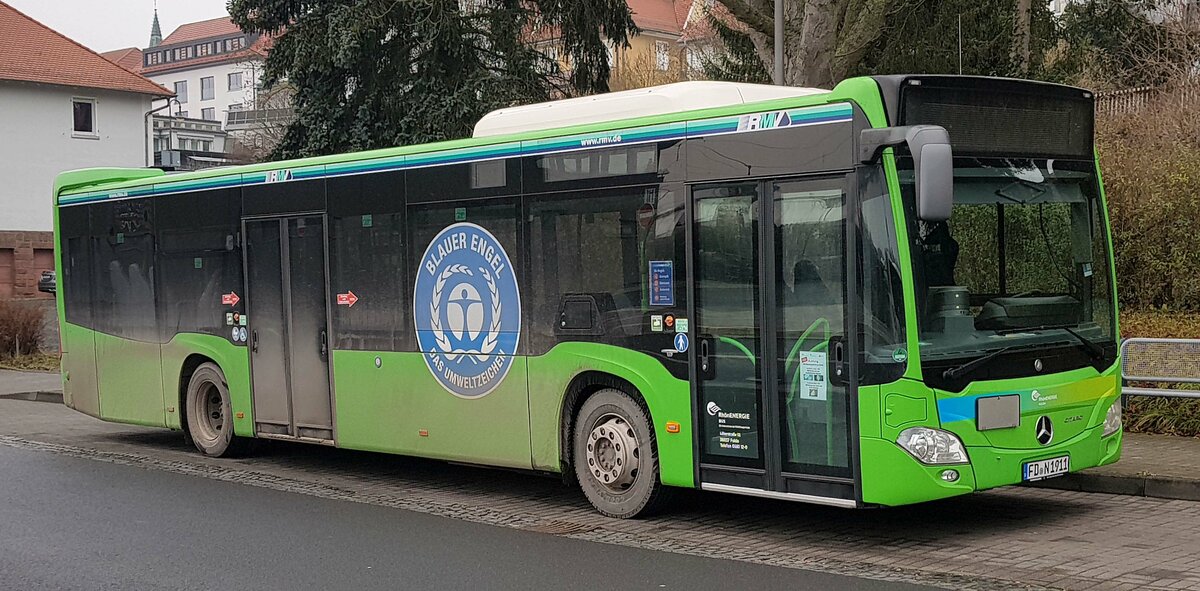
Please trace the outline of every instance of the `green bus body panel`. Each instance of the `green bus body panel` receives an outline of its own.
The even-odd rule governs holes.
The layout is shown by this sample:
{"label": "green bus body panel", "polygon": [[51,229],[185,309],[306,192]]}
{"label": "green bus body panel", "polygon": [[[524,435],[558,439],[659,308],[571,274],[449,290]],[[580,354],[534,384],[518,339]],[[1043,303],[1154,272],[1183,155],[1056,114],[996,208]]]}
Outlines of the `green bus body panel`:
{"label": "green bus body panel", "polygon": [[97,361],[95,347],[95,333],[85,328],[60,322],[60,336],[62,344],[62,352],[60,363],[65,405],[80,412],[96,417],[100,417],[99,386],[97,376]]}
{"label": "green bus body panel", "polygon": [[166,427],[165,410],[161,388],[161,344],[141,342],[96,332],[95,337],[95,353],[97,362],[101,418],[111,421],[158,427]]}
{"label": "green bus body panel", "polygon": [[526,469],[531,469],[529,429],[529,398],[526,391],[526,358],[517,356],[502,383],[488,395],[473,399],[459,398],[442,387],[429,371],[422,352],[378,352],[335,350],[333,354],[336,438],[339,447]]}
{"label": "green bus body panel", "polygon": [[[694,467],[691,393],[688,382],[674,377],[657,360],[646,354],[614,346],[581,342],[559,343],[544,355],[529,357],[529,386],[531,437],[535,468],[557,472],[561,469],[560,458],[565,456],[567,450],[560,450],[560,429],[564,396],[568,386],[578,375],[590,371],[607,373],[627,381],[639,391],[648,407],[658,446],[661,482],[668,485],[694,487]],[[667,433],[666,422],[680,423],[680,433]]]}

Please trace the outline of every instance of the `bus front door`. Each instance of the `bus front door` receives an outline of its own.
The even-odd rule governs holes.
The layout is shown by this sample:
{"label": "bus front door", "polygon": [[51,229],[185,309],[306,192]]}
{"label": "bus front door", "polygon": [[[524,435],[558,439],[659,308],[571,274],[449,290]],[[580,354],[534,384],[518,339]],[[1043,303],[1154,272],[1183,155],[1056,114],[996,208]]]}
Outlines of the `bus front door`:
{"label": "bus front door", "polygon": [[848,295],[847,275],[846,175],[793,180],[736,182],[692,188],[693,319],[691,358],[695,370],[694,393],[698,419],[699,476],[702,488],[848,506],[856,505],[851,436],[850,335],[845,332]]}
{"label": "bus front door", "polygon": [[334,441],[331,393],[329,375],[328,310],[324,219],[321,215],[244,221],[247,307],[254,420],[257,434],[267,437],[292,438],[327,443]]}

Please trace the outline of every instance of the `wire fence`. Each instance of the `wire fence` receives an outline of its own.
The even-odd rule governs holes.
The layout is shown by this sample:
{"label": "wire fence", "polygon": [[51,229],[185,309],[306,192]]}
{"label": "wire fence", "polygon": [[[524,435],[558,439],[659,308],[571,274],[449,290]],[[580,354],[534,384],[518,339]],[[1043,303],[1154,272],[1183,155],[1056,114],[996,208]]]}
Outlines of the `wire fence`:
{"label": "wire fence", "polygon": [[1121,343],[1122,379],[1126,386],[1122,388],[1122,394],[1129,396],[1146,396],[1200,399],[1200,390],[1166,388],[1158,386],[1169,385],[1187,385],[1200,384],[1200,339],[1129,338]]}
{"label": "wire fence", "polygon": [[1101,92],[1096,94],[1095,101],[1096,114],[1101,117],[1131,114],[1152,106],[1160,98],[1171,95],[1174,100],[1188,102],[1200,100],[1200,84],[1190,83],[1158,86],[1146,86],[1114,91]]}

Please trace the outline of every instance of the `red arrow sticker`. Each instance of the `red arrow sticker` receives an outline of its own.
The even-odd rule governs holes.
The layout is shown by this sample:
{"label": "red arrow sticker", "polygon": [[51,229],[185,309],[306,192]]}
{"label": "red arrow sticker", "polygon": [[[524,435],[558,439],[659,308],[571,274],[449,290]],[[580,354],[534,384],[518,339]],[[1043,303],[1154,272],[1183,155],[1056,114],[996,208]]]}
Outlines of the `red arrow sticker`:
{"label": "red arrow sticker", "polygon": [[221,299],[222,305],[231,306],[235,306],[240,300],[239,296],[235,292],[231,292],[227,294],[222,294]]}
{"label": "red arrow sticker", "polygon": [[337,304],[351,307],[360,299],[351,291],[344,293],[340,293],[336,295]]}

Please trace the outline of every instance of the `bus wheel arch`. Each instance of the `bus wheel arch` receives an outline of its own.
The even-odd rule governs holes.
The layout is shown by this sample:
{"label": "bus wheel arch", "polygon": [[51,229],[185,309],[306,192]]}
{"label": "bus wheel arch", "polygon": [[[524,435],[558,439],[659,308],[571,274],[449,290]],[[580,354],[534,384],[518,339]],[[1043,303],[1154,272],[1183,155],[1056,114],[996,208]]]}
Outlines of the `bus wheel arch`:
{"label": "bus wheel arch", "polygon": [[626,380],[599,372],[589,372],[576,377],[568,391],[563,408],[562,451],[564,475],[572,475],[590,502],[598,511],[612,517],[629,518],[652,514],[665,496],[659,473],[658,450],[650,411],[640,391]]}
{"label": "bus wheel arch", "polygon": [[180,373],[180,395],[181,423],[186,439],[205,455],[216,457],[237,455],[245,450],[246,440],[233,434],[233,414],[227,379],[223,371],[217,363],[204,355],[192,354],[185,360]]}

